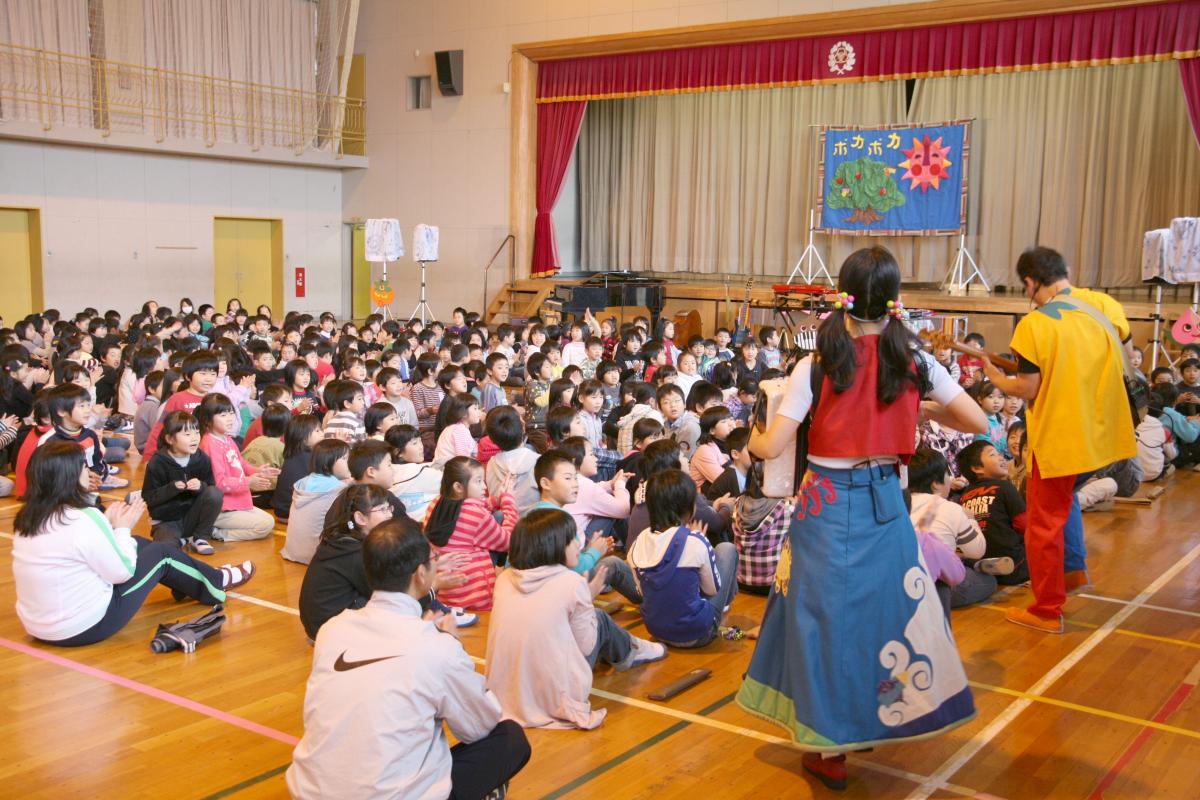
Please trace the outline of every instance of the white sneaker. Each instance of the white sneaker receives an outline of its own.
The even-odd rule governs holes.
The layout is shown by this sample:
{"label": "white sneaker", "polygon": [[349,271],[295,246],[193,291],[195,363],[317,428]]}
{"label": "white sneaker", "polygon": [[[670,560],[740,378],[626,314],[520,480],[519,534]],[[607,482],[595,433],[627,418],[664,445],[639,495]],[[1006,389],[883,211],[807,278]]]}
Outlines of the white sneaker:
{"label": "white sneaker", "polygon": [[100,485],[100,489],[105,490],[127,488],[130,484],[129,480],[119,477],[109,476],[102,481]]}
{"label": "white sneaker", "polygon": [[187,548],[198,555],[213,555],[216,549],[206,540],[202,538],[193,538],[186,541]]}
{"label": "white sneaker", "polygon": [[466,611],[460,607],[452,607],[451,610],[458,628],[466,628],[475,625],[478,621],[478,615]]}
{"label": "white sneaker", "polygon": [[631,636],[633,645],[627,657],[617,664],[613,665],[616,670],[620,672],[626,671],[640,665],[661,660],[667,656],[667,650],[665,645]]}

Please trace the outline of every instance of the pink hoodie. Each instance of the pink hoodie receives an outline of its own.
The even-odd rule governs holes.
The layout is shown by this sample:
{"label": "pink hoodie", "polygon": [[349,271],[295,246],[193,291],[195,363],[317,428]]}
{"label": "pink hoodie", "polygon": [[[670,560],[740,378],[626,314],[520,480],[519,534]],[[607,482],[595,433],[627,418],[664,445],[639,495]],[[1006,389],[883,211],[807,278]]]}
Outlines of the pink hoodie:
{"label": "pink hoodie", "polygon": [[576,502],[565,506],[564,510],[571,514],[575,520],[579,536],[583,537],[587,527],[594,517],[600,517],[618,519],[628,519],[631,508],[629,492],[624,482],[618,482],[616,489],[610,492],[610,485],[596,482],[584,476],[578,475],[578,493]]}
{"label": "pink hoodie", "polygon": [[204,434],[200,447],[211,459],[215,486],[224,493],[222,511],[248,510],[254,507],[247,478],[257,472],[256,468],[248,464],[243,458],[235,441],[227,437]]}
{"label": "pink hoodie", "polygon": [[597,642],[598,624],[586,578],[563,565],[549,565],[526,570],[506,569],[497,577],[489,626],[486,652],[487,686],[500,700],[505,718],[512,719],[524,727],[593,729],[601,725],[607,711],[591,709],[589,697],[593,674],[587,659]]}

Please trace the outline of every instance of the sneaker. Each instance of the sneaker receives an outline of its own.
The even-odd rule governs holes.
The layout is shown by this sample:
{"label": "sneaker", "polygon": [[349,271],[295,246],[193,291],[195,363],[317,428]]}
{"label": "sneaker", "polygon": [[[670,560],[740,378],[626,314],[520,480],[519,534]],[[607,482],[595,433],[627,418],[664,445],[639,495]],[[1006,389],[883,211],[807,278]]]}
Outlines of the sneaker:
{"label": "sneaker", "polygon": [[508,783],[507,782],[483,796],[482,800],[504,800],[507,796]]}
{"label": "sneaker", "polygon": [[475,625],[478,621],[478,615],[466,611],[460,607],[452,607],[451,610],[458,628],[466,628]]}
{"label": "sneaker", "polygon": [[215,554],[215,549],[207,540],[200,538],[187,539],[187,548],[196,554],[208,556]]}
{"label": "sneaker", "polygon": [[1047,633],[1062,634],[1064,630],[1063,620],[1061,616],[1054,620],[1044,618],[1036,615],[1026,609],[1013,607],[1005,613],[1006,620],[1012,623]]}
{"label": "sneaker", "polygon": [[102,490],[119,489],[128,487],[130,485],[130,481],[123,478],[110,476],[101,481],[100,488]]}
{"label": "sneaker", "polygon": [[220,571],[222,578],[222,588],[226,590],[237,588],[245,584],[252,578],[256,571],[254,564],[248,560],[238,565],[231,564],[220,566]]}
{"label": "sneaker", "polygon": [[1064,577],[1065,591],[1069,593],[1090,587],[1090,579],[1086,570],[1073,570],[1065,572]]}
{"label": "sneaker", "polygon": [[829,758],[823,758],[821,753],[805,752],[802,757],[802,765],[804,769],[819,780],[826,788],[836,791],[842,791],[846,789],[848,776],[846,766],[846,756],[842,754]]}
{"label": "sneaker", "polygon": [[654,662],[664,659],[668,653],[665,645],[631,636],[633,645],[628,655],[620,662],[613,665],[617,671],[622,672],[642,664]]}
{"label": "sneaker", "polygon": [[996,576],[1004,576],[1009,575],[1014,571],[1015,567],[1014,561],[1009,557],[992,557],[978,560],[974,565],[974,569],[984,574]]}
{"label": "sneaker", "polygon": [[134,428],[134,423],[130,418],[122,421],[114,431],[119,434],[124,433],[131,433]]}
{"label": "sneaker", "polygon": [[1082,512],[1104,512],[1113,510],[1116,506],[1116,501],[1110,498],[1096,503],[1087,507],[1082,507]]}
{"label": "sneaker", "polygon": [[106,472],[107,476],[114,476],[119,474],[120,470],[117,466],[109,464],[110,465],[106,465]]}

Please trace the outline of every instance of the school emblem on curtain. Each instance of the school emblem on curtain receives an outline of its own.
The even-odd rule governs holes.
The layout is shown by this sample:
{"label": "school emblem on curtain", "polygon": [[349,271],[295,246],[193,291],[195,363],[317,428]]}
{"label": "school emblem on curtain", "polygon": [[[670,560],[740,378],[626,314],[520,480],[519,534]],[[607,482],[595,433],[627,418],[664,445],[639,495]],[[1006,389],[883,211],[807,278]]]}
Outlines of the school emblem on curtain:
{"label": "school emblem on curtain", "polygon": [[819,227],[825,231],[865,235],[938,235],[957,234],[965,224],[970,121],[876,127],[822,127],[818,178],[821,190],[818,200]]}

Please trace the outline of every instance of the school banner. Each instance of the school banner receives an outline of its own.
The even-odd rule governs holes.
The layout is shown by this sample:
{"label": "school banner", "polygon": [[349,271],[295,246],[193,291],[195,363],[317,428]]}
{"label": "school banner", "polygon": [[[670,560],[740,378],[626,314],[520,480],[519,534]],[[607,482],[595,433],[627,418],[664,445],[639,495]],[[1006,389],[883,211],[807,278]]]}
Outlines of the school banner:
{"label": "school banner", "polygon": [[956,235],[965,227],[970,121],[944,123],[874,127],[821,127],[820,139],[818,227],[825,231],[861,235]]}

